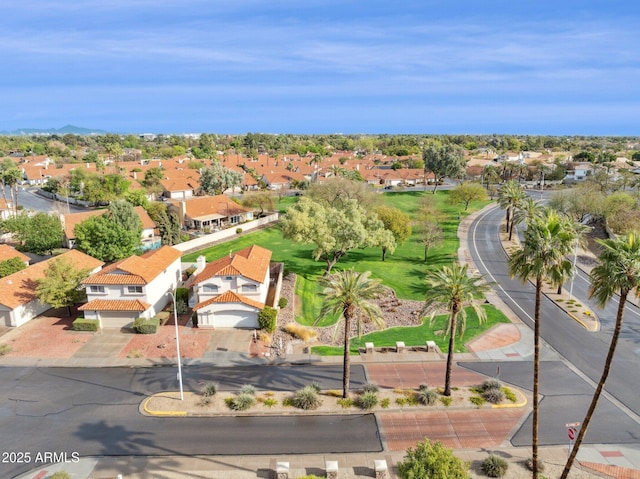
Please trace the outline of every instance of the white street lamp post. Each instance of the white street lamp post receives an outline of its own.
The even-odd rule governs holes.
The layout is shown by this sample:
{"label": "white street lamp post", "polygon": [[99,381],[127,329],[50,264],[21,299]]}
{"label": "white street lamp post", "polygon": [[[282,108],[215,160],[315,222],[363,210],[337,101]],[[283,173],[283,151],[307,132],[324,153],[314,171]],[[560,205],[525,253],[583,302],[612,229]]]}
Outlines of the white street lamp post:
{"label": "white street lamp post", "polygon": [[572,272],[572,277],[570,287],[570,299],[573,299],[573,286],[576,273],[577,254],[578,244],[578,239],[576,239],[576,244],[574,250],[574,254]]}
{"label": "white street lamp post", "polygon": [[179,341],[179,337],[178,320],[176,298],[175,293],[167,292],[167,295],[171,297],[173,302],[174,316],[176,343],[177,360],[178,368],[178,372],[177,374],[179,383],[180,393],[180,400],[184,399],[183,387],[181,365],[180,346]]}

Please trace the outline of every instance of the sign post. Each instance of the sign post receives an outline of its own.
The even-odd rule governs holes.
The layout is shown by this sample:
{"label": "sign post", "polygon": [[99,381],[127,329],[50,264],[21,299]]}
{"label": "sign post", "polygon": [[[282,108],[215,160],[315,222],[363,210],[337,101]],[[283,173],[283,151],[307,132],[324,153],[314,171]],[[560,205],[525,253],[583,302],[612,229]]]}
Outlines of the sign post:
{"label": "sign post", "polygon": [[568,452],[570,455],[574,442],[575,438],[577,434],[577,429],[580,425],[580,422],[575,422],[573,423],[568,423],[566,424],[567,430],[567,435],[569,439],[569,445]]}

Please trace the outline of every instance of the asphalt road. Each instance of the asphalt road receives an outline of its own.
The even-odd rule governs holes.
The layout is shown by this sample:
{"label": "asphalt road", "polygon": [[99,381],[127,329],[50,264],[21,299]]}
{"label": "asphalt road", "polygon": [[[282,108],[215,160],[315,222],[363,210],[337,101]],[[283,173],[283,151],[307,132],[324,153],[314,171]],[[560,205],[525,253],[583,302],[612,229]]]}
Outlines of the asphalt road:
{"label": "asphalt road", "polygon": [[[20,187],[18,194],[18,205],[23,207],[26,210],[31,210],[39,212],[48,212],[59,211],[65,213],[67,212],[67,204],[65,203],[57,202],[36,194],[35,192],[38,188],[30,187]],[[68,209],[70,213],[88,211],[84,208],[78,207],[73,205],[69,205]],[[7,187],[7,198],[10,198],[9,191]]]}
{"label": "asphalt road", "polygon": [[[0,452],[29,452],[34,459],[38,452],[77,452],[81,456],[242,455],[359,452],[382,451],[382,446],[375,417],[371,414],[335,416],[181,418],[155,418],[139,414],[139,406],[144,397],[152,393],[175,388],[175,368],[20,368],[0,368],[0,429],[2,436]],[[293,367],[257,366],[236,368],[191,367],[185,368],[185,387],[196,390],[200,383],[211,380],[219,381],[223,389],[249,383],[261,388],[292,390],[316,380],[324,388],[340,388],[342,367],[297,366]],[[11,477],[36,467],[33,463],[0,463],[0,477]],[[354,387],[364,381],[364,369],[354,364],[353,371]]]}
{"label": "asphalt road", "polygon": [[[606,355],[615,318],[617,303],[615,299],[602,310],[586,299],[589,286],[588,279],[583,273],[574,280],[573,293],[580,301],[590,305],[600,318],[602,326],[599,332],[588,332],[553,303],[545,298],[541,306],[541,324],[542,338],[553,349],[548,349],[546,359],[552,359],[555,351],[585,377],[594,383],[599,380]],[[533,285],[509,278],[507,257],[496,239],[500,222],[505,214],[503,210],[496,208],[481,215],[472,225],[469,232],[470,253],[478,268],[487,280],[494,282],[494,288],[503,301],[516,313],[525,324],[534,327],[532,318],[535,302]],[[608,416],[613,423],[615,414],[630,424],[633,419],[633,425],[619,429],[620,434],[609,437],[608,442],[627,442],[628,436],[626,430],[640,432],[637,427],[640,410],[640,397],[637,393],[637,383],[640,376],[637,365],[640,353],[640,314],[635,306],[629,306],[626,311],[623,331],[606,387],[606,395],[601,400],[602,404],[597,413]],[[562,421],[562,425],[582,418],[588,405],[587,398],[594,389],[589,385],[589,394],[580,393],[571,399],[574,411],[572,420]],[[560,375],[555,383],[563,387],[573,381],[569,374],[558,368],[541,372],[541,382],[545,381],[544,374]],[[542,392],[549,397],[561,395],[557,390],[551,389]],[[610,406],[616,406],[615,411],[604,404],[607,399]],[[546,404],[552,404],[555,400],[545,398]],[[548,422],[551,428],[555,425],[541,416],[541,420]],[[635,434],[637,443],[640,434]]]}

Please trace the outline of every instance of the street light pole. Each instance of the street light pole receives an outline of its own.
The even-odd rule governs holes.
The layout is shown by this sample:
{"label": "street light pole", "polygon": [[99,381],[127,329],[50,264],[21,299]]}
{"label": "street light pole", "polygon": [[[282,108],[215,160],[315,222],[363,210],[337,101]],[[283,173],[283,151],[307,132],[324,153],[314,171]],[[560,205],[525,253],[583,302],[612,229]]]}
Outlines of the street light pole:
{"label": "street light pole", "polygon": [[175,329],[176,341],[177,361],[178,367],[178,377],[180,392],[180,400],[184,399],[183,387],[181,365],[180,346],[179,341],[179,337],[178,320],[176,298],[175,292],[167,292],[167,295],[170,296],[173,302],[174,316]]}

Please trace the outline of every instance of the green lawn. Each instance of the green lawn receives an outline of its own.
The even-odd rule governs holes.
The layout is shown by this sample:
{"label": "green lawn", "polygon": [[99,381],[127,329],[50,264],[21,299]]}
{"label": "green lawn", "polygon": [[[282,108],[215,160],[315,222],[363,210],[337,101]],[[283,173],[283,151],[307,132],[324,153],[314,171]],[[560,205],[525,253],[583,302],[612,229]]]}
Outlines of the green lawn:
{"label": "green lawn", "polygon": [[[358,349],[364,348],[366,342],[373,342],[376,347],[395,347],[397,341],[403,341],[407,347],[416,346],[424,346],[427,340],[434,340],[442,352],[448,352],[448,338],[439,332],[444,330],[448,315],[439,315],[431,326],[428,317],[421,326],[407,327],[398,327],[370,333],[359,338],[353,338],[350,342],[350,354],[358,354]],[[493,306],[489,305],[484,306],[487,313],[487,320],[480,325],[477,320],[477,316],[472,309],[468,309],[467,326],[463,338],[456,337],[456,352],[467,352],[464,343],[470,339],[475,337],[499,323],[508,323],[509,321],[504,314]],[[312,348],[312,353],[320,355],[343,355],[343,347],[318,346]]]}

